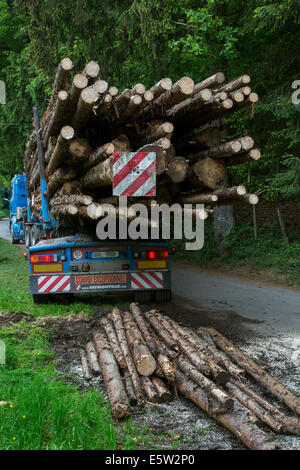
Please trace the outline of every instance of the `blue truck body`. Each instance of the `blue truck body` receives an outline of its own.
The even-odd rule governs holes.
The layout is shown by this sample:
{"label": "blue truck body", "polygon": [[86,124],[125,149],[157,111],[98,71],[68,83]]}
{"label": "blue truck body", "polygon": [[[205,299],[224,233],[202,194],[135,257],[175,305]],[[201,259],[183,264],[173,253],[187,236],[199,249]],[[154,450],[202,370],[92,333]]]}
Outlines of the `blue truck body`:
{"label": "blue truck body", "polygon": [[18,174],[20,175],[15,175],[11,182],[10,187],[9,214],[9,226],[11,238],[12,243],[23,242],[25,233],[24,233],[26,213],[27,199],[26,178],[26,174]]}

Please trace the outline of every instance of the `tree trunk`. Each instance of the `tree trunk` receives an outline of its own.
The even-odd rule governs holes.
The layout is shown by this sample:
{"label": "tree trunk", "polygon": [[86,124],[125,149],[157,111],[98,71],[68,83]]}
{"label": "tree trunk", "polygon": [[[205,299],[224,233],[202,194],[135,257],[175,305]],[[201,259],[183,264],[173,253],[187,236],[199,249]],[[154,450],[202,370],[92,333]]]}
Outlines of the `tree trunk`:
{"label": "tree trunk", "polygon": [[82,73],[88,80],[89,84],[93,83],[96,79],[98,76],[100,71],[100,67],[98,63],[94,61],[90,61],[86,66],[83,71]]}
{"label": "tree trunk", "polygon": [[166,112],[166,117],[171,118],[180,118],[185,115],[196,109],[198,109],[202,107],[204,103],[208,102],[212,96],[212,92],[208,89],[204,89],[198,93],[174,106]]}
{"label": "tree trunk", "polygon": [[228,166],[232,166],[242,164],[246,162],[250,162],[259,160],[261,156],[261,153],[259,149],[254,149],[247,152],[245,152],[237,155],[233,155],[228,157],[224,160],[226,167]]}
{"label": "tree trunk", "polygon": [[72,141],[69,146],[69,151],[72,156],[75,163],[78,163],[88,158],[91,152],[91,148],[87,139],[81,138],[77,138]]}
{"label": "tree trunk", "polygon": [[71,86],[69,102],[68,116],[71,121],[73,116],[73,115],[77,107],[78,101],[81,93],[83,89],[85,89],[88,85],[88,79],[85,75],[81,74],[76,74],[73,79],[72,88]]}
{"label": "tree trunk", "polygon": [[101,371],[98,360],[97,355],[93,341],[90,342],[86,344],[86,351],[90,367],[92,374],[95,375],[95,376],[100,374],[102,372]]}
{"label": "tree trunk", "polygon": [[74,129],[79,130],[86,126],[93,112],[93,108],[96,104],[99,98],[99,94],[91,87],[87,87],[81,91],[80,97],[78,101],[77,107],[72,121],[72,125]]}
{"label": "tree trunk", "polygon": [[153,98],[155,99],[157,98],[164,93],[169,91],[172,87],[172,80],[169,78],[163,78],[150,89],[150,90],[153,94]]}
{"label": "tree trunk", "polygon": [[143,337],[134,320],[134,317],[129,312],[125,312],[123,316],[123,321],[127,339],[130,350],[138,371],[140,375],[147,376],[152,375],[156,369],[156,362],[147,345]]}
{"label": "tree trunk", "polygon": [[219,85],[225,81],[225,76],[223,72],[219,72],[215,74],[200,82],[195,85],[194,89],[193,94],[199,93],[202,90],[206,88],[214,88]]}
{"label": "tree trunk", "polygon": [[208,157],[204,159],[199,161],[193,165],[188,169],[187,176],[184,182],[183,186],[189,188],[208,188],[213,190],[217,190],[223,185],[226,174],[226,168],[224,162],[221,160],[216,160],[212,158]]}
{"label": "tree trunk", "polygon": [[145,376],[141,376],[140,378],[143,389],[145,394],[150,402],[155,403],[157,403],[158,402],[160,397],[159,396],[157,389],[154,386],[149,377]]}
{"label": "tree trunk", "polygon": [[202,194],[181,195],[178,196],[177,201],[181,204],[210,204],[214,202],[218,201],[218,196],[213,193],[206,193]]}
{"label": "tree trunk", "polygon": [[81,166],[83,170],[88,170],[102,161],[107,159],[116,151],[115,147],[113,143],[107,143],[98,148],[91,153],[90,154],[87,159],[83,162]]}
{"label": "tree trunk", "polygon": [[284,240],[285,244],[289,246],[289,242],[285,226],[285,223],[283,218],[279,207],[277,205],[276,209],[278,217],[280,228],[283,240]]}
{"label": "tree trunk", "polygon": [[90,381],[91,380],[91,376],[89,370],[88,362],[86,354],[84,350],[82,349],[80,349],[80,355],[82,368],[83,376],[86,381]]}
{"label": "tree trunk", "polygon": [[64,205],[68,205],[72,204],[79,205],[84,205],[88,206],[88,205],[92,204],[92,198],[91,196],[83,195],[68,195],[70,196],[64,195],[56,195],[50,199],[50,207]]}
{"label": "tree trunk", "polygon": [[143,152],[147,153],[154,152],[156,155],[156,175],[158,176],[162,174],[167,168],[167,155],[165,150],[160,145],[148,144],[138,149],[137,152]]}
{"label": "tree trunk", "polygon": [[69,145],[74,138],[75,132],[73,128],[69,126],[64,126],[61,130],[57,142],[50,159],[47,168],[46,173],[48,177],[53,173],[60,164],[63,158],[68,151]]}
{"label": "tree trunk", "polygon": [[124,372],[123,378],[123,382],[126,390],[127,397],[131,406],[136,406],[138,403],[133,386],[132,382],[131,377],[127,369]]}
{"label": "tree trunk", "polygon": [[242,147],[241,143],[239,139],[235,139],[235,140],[230,141],[208,149],[197,153],[190,156],[191,161],[196,161],[209,157],[217,158],[218,157],[223,157],[227,155],[231,155],[240,151]]}
{"label": "tree trunk", "polygon": [[135,392],[137,399],[139,404],[142,404],[144,400],[144,397],[139,376],[134,362],[128,345],[121,314],[118,308],[114,308],[112,312],[109,314],[109,318],[113,321],[119,342],[122,351],[127,365],[127,368],[130,374]]}
{"label": "tree trunk", "polygon": [[159,396],[159,401],[162,402],[168,402],[172,401],[172,394],[164,383],[159,377],[153,376],[152,378],[151,376],[152,383],[156,389],[157,392]]}
{"label": "tree trunk", "polygon": [[52,136],[52,137],[49,138],[47,149],[44,156],[44,160],[47,164],[48,163],[50,159],[56,145],[57,141],[57,137]]}
{"label": "tree trunk", "polygon": [[68,205],[54,206],[51,209],[51,214],[54,216],[61,216],[68,215],[73,216],[77,214],[78,212],[78,207],[72,204],[66,204]]}
{"label": "tree trunk", "polygon": [[57,72],[55,78],[52,89],[52,92],[50,100],[49,107],[53,107],[53,106],[55,102],[59,91],[62,90],[66,89],[66,88],[71,71],[73,67],[73,65],[72,61],[68,58],[63,58],[60,62],[58,66]]}
{"label": "tree trunk", "polygon": [[269,440],[269,436],[257,427],[251,420],[249,413],[236,402],[234,405],[234,411],[218,414],[209,404],[208,397],[204,390],[198,386],[179,371],[176,372],[178,390],[187,398],[194,402],[199,407],[206,412],[218,422],[228,429],[240,440],[244,443],[246,447],[252,450],[275,450],[276,447],[274,443]]}
{"label": "tree trunk", "polygon": [[58,93],[57,97],[54,110],[51,116],[50,122],[43,132],[43,138],[44,146],[46,146],[48,141],[50,137],[56,135],[59,131],[63,125],[65,125],[67,121],[66,117],[69,104],[69,96],[67,91],[62,90]]}
{"label": "tree trunk", "polygon": [[79,215],[82,217],[93,220],[98,220],[102,215],[102,209],[100,205],[95,203],[93,203],[87,206],[80,206],[79,209]]}
{"label": "tree trunk", "polygon": [[204,389],[208,394],[212,396],[227,410],[232,410],[234,405],[233,399],[225,393],[213,382],[206,377],[193,366],[184,356],[180,355],[177,359],[177,363],[179,367],[186,375],[188,377]]}
{"label": "tree trunk", "polygon": [[172,159],[169,163],[167,167],[167,173],[168,175],[175,184],[179,183],[184,181],[187,175],[189,166],[185,158],[183,157],[177,156]]}
{"label": "tree trunk", "polygon": [[289,390],[282,384],[256,364],[253,360],[230,342],[213,328],[208,328],[211,335],[217,346],[221,349],[235,362],[241,367],[245,369],[253,378],[278,399],[300,416],[300,399]]}
{"label": "tree trunk", "polygon": [[121,369],[125,369],[127,367],[125,359],[118,340],[116,332],[111,322],[105,317],[100,320],[100,323],[107,335],[110,345],[110,346],[117,361]]}
{"label": "tree trunk", "polygon": [[151,333],[149,328],[145,320],[137,303],[131,303],[130,306],[131,311],[134,318],[142,334],[144,339],[150,350],[153,355],[156,356],[158,352],[157,344]]}
{"label": "tree trunk", "polygon": [[112,410],[112,413],[114,417],[119,419],[127,417],[131,413],[131,409],[128,400],[122,379],[121,379],[118,366],[105,334],[101,332],[98,332],[93,335],[94,342],[102,372],[103,377],[106,387]]}
{"label": "tree trunk", "polygon": [[83,186],[87,188],[95,188],[104,186],[108,186],[112,185],[113,181],[113,158],[111,155],[110,157],[89,169],[83,176],[80,181]]}

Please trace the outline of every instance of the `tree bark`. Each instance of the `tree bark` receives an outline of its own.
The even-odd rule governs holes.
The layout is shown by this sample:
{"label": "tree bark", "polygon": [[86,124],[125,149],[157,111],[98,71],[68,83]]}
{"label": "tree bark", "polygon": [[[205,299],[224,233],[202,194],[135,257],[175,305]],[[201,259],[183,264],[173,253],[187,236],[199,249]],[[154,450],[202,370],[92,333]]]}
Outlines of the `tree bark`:
{"label": "tree bark", "polygon": [[87,124],[93,112],[93,108],[96,104],[99,98],[99,94],[91,87],[87,87],[81,91],[80,97],[78,101],[77,107],[72,121],[72,126],[77,130],[84,128]]}
{"label": "tree bark", "polygon": [[130,374],[135,392],[137,399],[139,404],[142,404],[144,400],[144,397],[139,376],[133,359],[128,345],[121,314],[118,308],[114,308],[112,312],[109,314],[109,318],[113,321],[119,342],[122,351],[127,365],[127,368]]}
{"label": "tree bark", "polygon": [[82,368],[83,376],[86,381],[90,381],[91,379],[91,377],[89,369],[88,362],[87,358],[86,353],[83,349],[80,349],[80,355]]}
{"label": "tree bark", "polygon": [[219,72],[215,74],[196,84],[194,88],[193,94],[199,93],[202,90],[206,88],[214,88],[219,85],[225,81],[225,76],[223,72]]}
{"label": "tree bark", "polygon": [[87,188],[95,188],[104,186],[108,186],[112,185],[113,181],[113,158],[111,155],[110,157],[101,162],[94,166],[86,172],[83,176],[80,181],[83,186]]}
{"label": "tree bark", "polygon": [[90,367],[92,374],[95,375],[95,376],[100,374],[102,372],[101,371],[98,360],[97,355],[93,341],[90,342],[86,344],[86,351]]}
{"label": "tree bark", "polygon": [[105,317],[100,320],[100,323],[106,333],[113,353],[121,369],[125,369],[127,367],[125,359],[118,340],[116,332],[111,322]]}
{"label": "tree bark", "polygon": [[93,83],[95,81],[99,74],[100,70],[99,64],[98,63],[94,61],[90,61],[86,66],[83,71],[82,73],[88,80],[89,84]]}
{"label": "tree bark", "polygon": [[172,401],[172,394],[164,383],[159,377],[153,376],[152,378],[151,376],[152,383],[156,389],[157,392],[159,396],[159,401],[162,402],[168,402]]}
{"label": "tree bark", "polygon": [[138,403],[133,386],[132,382],[131,377],[127,369],[124,371],[123,380],[128,400],[131,406],[136,406]]}
{"label": "tree bark", "polygon": [[300,399],[295,395],[276,379],[266,372],[259,366],[248,356],[239,349],[213,328],[208,328],[209,331],[216,345],[228,355],[235,362],[241,367],[245,369],[253,378],[278,399],[300,416]]}
{"label": "tree bark", "polygon": [[79,215],[82,217],[93,220],[98,220],[102,215],[102,210],[101,205],[94,203],[91,204],[87,206],[80,206],[79,209]]}
{"label": "tree bark", "polygon": [[177,201],[181,204],[210,204],[214,202],[218,201],[218,196],[213,193],[203,193],[205,194],[201,194],[181,195],[179,194]]}
{"label": "tree bark", "polygon": [[193,402],[199,407],[206,412],[218,422],[228,429],[240,440],[244,443],[246,447],[252,450],[275,450],[276,446],[274,442],[270,441],[268,436],[254,424],[249,416],[249,413],[236,402],[234,405],[234,411],[218,414],[209,404],[208,397],[204,390],[190,380],[178,370],[176,371],[178,391]]}
{"label": "tree bark", "polygon": [[145,376],[141,376],[140,378],[143,389],[145,394],[150,402],[155,403],[157,403],[158,402],[160,397],[159,396],[157,389],[154,386],[149,377]]}
{"label": "tree bark", "polygon": [[79,98],[82,91],[84,89],[88,86],[88,79],[85,75],[81,74],[76,74],[73,79],[73,81],[72,86],[70,91],[69,106],[68,115],[70,120],[71,120],[75,111],[76,110]]}
{"label": "tree bark", "polygon": [[227,168],[227,166],[232,166],[242,164],[246,162],[250,162],[259,160],[261,156],[261,153],[259,149],[253,149],[248,152],[244,152],[237,155],[232,155],[223,160]]}
{"label": "tree bark", "polygon": [[209,157],[217,158],[218,157],[222,157],[227,155],[231,155],[240,151],[242,147],[241,143],[239,139],[231,140],[233,141],[226,142],[215,147],[212,147],[206,150],[204,150],[190,156],[191,161],[196,161]]}
{"label": "tree bark", "polygon": [[64,126],[61,130],[55,147],[51,156],[47,167],[46,174],[49,177],[56,169],[60,164],[63,158],[68,151],[70,142],[73,140],[75,133],[74,129],[69,126]]}
{"label": "tree bark", "polygon": [[283,239],[285,243],[285,244],[289,246],[289,242],[285,226],[285,223],[283,218],[279,207],[277,205],[276,209],[278,217],[280,228]]}
{"label": "tree bark", "polygon": [[52,92],[50,100],[49,107],[53,107],[54,104],[56,100],[58,92],[61,90],[66,89],[66,88],[71,71],[73,67],[73,65],[72,61],[68,58],[63,58],[60,62],[58,66],[57,72],[55,78],[52,89]]}
{"label": "tree bark", "polygon": [[131,409],[128,400],[122,379],[121,379],[118,366],[114,356],[111,350],[107,339],[104,333],[98,332],[93,335],[95,347],[101,368],[108,395],[111,405],[113,416],[119,419],[127,417],[131,413]]}
{"label": "tree bark", "polygon": [[62,90],[58,92],[55,107],[48,125],[43,132],[43,138],[44,146],[46,146],[50,137],[56,135],[59,131],[63,125],[67,124],[67,118],[66,120],[68,105],[69,107],[69,95],[66,91]]}
{"label": "tree bark", "polygon": [[77,214],[78,212],[78,207],[72,204],[66,204],[68,205],[54,206],[51,209],[51,214],[54,216],[59,216],[68,215],[73,216]]}
{"label": "tree bark", "polygon": [[172,80],[169,78],[163,78],[150,89],[150,90],[153,94],[153,98],[155,99],[157,98],[164,93],[169,91],[172,87]]}
{"label": "tree bark", "polygon": [[151,353],[140,331],[137,326],[131,313],[125,312],[123,316],[123,322],[129,347],[137,369],[140,375],[149,376],[153,374],[157,367],[155,359]]}
{"label": "tree bark", "polygon": [[167,173],[168,175],[175,184],[179,183],[184,181],[188,173],[188,169],[189,167],[187,162],[185,158],[183,157],[177,156],[172,159],[169,163],[167,167]]}
{"label": "tree bark", "polygon": [[232,410],[234,405],[233,399],[224,392],[213,382],[206,377],[193,366],[184,356],[180,355],[177,359],[177,363],[179,368],[192,380],[205,390],[208,394],[212,396],[227,410]]}
{"label": "tree bark", "polygon": [[81,138],[77,138],[72,141],[69,146],[69,151],[73,158],[74,162],[78,163],[88,158],[91,152],[91,148],[87,139]]}
{"label": "tree bark", "polygon": [[216,160],[209,157],[204,159],[197,162],[189,168],[187,174],[186,178],[183,185],[189,188],[208,188],[212,190],[216,190],[220,188],[223,184],[226,176],[226,168],[224,162],[221,160]]}
{"label": "tree bark", "polygon": [[205,89],[190,97],[169,109],[166,113],[166,117],[171,118],[179,118],[189,113],[194,110],[202,107],[204,103],[208,102],[212,98],[212,93],[210,89]]}
{"label": "tree bark", "polygon": [[147,130],[145,135],[145,139],[147,143],[150,143],[162,138],[168,138],[172,133],[174,129],[174,125],[172,123],[168,122],[162,122],[164,123],[153,124],[149,126]]}
{"label": "tree bark", "polygon": [[115,147],[113,143],[106,143],[92,152],[85,161],[81,164],[81,168],[84,170],[88,170],[102,161],[107,159],[108,158],[116,151]]}

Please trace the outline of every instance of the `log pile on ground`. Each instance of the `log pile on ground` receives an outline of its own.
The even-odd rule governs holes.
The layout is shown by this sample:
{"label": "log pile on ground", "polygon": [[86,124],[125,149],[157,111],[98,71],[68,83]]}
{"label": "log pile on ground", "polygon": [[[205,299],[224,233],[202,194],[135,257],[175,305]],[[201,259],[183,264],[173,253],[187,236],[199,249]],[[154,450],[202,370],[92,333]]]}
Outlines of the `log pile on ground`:
{"label": "log pile on ground", "polygon": [[[179,324],[156,310],[142,312],[137,303],[131,303],[129,311],[125,312],[116,308],[100,321],[100,330],[93,334],[93,340],[86,345],[86,351],[80,350],[83,375],[86,380],[91,380],[91,374],[98,374],[101,369],[114,417],[118,419],[126,417],[135,411],[134,407],[148,403],[158,407],[161,402],[170,402],[179,393],[191,401],[219,423],[228,429],[250,449],[257,450],[271,450],[277,448],[274,439],[274,433],[279,433],[300,435],[300,399],[263,369],[237,347],[212,328],[201,328],[196,332]],[[277,407],[266,399],[261,391],[256,391],[255,386],[261,387],[281,404]],[[282,411],[282,404],[296,415],[290,417]],[[96,365],[95,355],[98,361]]]}
{"label": "log pile on ground", "polygon": [[[259,201],[256,195],[247,194],[245,187],[239,186],[228,188],[226,180],[227,167],[258,160],[261,152],[254,148],[254,140],[249,136],[225,138],[220,119],[247,106],[253,107],[259,98],[249,87],[250,77],[246,74],[226,84],[224,73],[217,73],[196,84],[190,77],[183,77],[174,84],[170,78],[163,78],[147,90],[141,82],[119,93],[116,87],[107,83],[103,78],[98,64],[93,61],[87,64],[83,72],[73,75],[73,62],[68,58],[63,58],[58,67],[48,108],[41,120],[40,134],[42,138],[47,192],[53,217],[88,223],[102,217],[101,204],[108,202],[117,205],[118,197],[112,197],[113,161],[113,152],[156,152],[157,192],[153,198],[158,204],[175,202],[184,203],[218,205],[237,203],[255,204]],[[25,167],[28,178],[28,188],[31,198],[31,207],[34,214],[38,216],[41,209],[39,160],[37,154],[37,138],[34,130],[27,143],[25,153]],[[199,218],[207,217],[209,212],[201,211]]]}

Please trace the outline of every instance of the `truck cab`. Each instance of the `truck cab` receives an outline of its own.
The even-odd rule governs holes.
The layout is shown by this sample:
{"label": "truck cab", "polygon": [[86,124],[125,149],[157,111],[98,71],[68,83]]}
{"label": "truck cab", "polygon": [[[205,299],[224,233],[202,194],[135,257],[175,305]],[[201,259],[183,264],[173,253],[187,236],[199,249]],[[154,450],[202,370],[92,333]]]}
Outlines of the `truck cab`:
{"label": "truck cab", "polygon": [[171,279],[168,241],[144,241],[125,240],[103,241],[84,234],[78,234],[73,236],[41,241],[36,246],[29,248],[30,270],[30,288],[34,301],[39,303],[58,302],[72,300],[74,294],[119,291],[129,291],[133,293],[136,300],[140,302],[148,302],[152,300],[156,302],[170,301],[171,295]]}
{"label": "truck cab", "polygon": [[16,174],[12,180],[10,186],[9,214],[9,228],[12,243],[24,242],[24,228],[27,215],[27,199],[26,178],[26,174]]}

